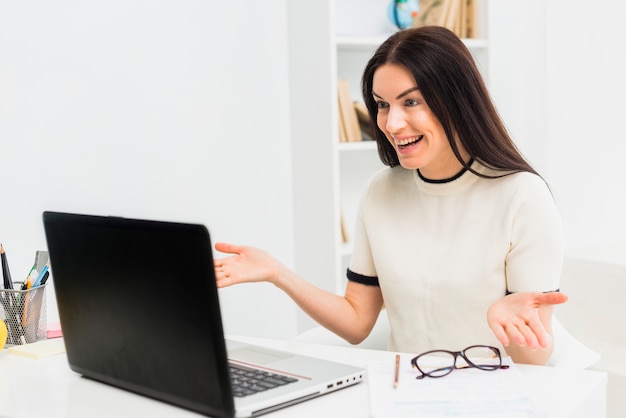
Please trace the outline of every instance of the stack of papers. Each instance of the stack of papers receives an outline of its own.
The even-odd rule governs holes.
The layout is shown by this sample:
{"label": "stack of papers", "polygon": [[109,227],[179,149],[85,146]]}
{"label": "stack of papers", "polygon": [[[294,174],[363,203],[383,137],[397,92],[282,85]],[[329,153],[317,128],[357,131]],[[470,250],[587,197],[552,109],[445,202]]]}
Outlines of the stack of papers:
{"label": "stack of papers", "polygon": [[411,367],[409,356],[401,356],[398,384],[394,389],[395,361],[384,362],[378,361],[368,363],[368,378],[370,406],[370,416],[376,418],[459,417],[457,416],[483,418],[495,417],[502,418],[542,418],[547,416],[530,388],[526,385],[522,375],[509,358],[503,359],[503,364],[508,364],[510,368],[491,371],[485,371],[473,368],[455,370],[445,377],[416,379],[422,373]]}

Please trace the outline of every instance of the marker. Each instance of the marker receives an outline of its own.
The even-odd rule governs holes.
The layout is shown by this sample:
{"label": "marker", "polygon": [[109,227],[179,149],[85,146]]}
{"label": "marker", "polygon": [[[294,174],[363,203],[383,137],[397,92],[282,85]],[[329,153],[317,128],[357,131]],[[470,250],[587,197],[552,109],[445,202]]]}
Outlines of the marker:
{"label": "marker", "polygon": [[40,285],[43,286],[47,281],[50,275],[50,271],[48,270],[47,270],[44,275],[41,281]]}

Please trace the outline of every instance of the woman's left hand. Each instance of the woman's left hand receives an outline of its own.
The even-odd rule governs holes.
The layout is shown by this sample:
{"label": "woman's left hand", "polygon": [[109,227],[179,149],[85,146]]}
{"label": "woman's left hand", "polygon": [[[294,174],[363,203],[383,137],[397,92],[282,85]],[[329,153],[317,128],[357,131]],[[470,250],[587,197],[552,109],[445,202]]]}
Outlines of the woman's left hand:
{"label": "woman's left hand", "polygon": [[506,347],[510,346],[511,341],[520,346],[526,346],[532,350],[548,347],[550,339],[540,315],[541,308],[563,303],[569,298],[564,294],[559,292],[540,293],[536,292],[511,293],[492,304],[488,310],[487,317],[489,325],[500,342]]}

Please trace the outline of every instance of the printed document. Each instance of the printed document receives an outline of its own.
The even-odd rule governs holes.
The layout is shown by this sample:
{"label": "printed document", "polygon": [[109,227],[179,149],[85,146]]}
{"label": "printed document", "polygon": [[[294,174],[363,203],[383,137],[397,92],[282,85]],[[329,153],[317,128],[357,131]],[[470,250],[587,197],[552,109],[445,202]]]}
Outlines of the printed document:
{"label": "printed document", "polygon": [[401,355],[397,386],[395,384],[395,361],[375,361],[368,363],[368,377],[370,408],[370,416],[374,418],[464,417],[477,418],[543,418],[547,416],[520,372],[508,357],[503,359],[503,364],[508,364],[510,368],[487,371],[471,368],[454,370],[448,375],[438,378],[426,377],[422,379],[415,379],[421,373],[410,365],[411,356]]}

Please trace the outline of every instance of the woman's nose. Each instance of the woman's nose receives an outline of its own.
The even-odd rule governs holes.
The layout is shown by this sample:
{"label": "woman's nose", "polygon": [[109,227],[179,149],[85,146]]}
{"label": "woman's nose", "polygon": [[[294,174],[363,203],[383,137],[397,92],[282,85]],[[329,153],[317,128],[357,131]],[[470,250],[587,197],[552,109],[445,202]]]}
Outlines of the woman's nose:
{"label": "woman's nose", "polygon": [[391,107],[388,114],[386,124],[386,128],[388,132],[397,132],[406,126],[406,122],[405,115],[401,108]]}

